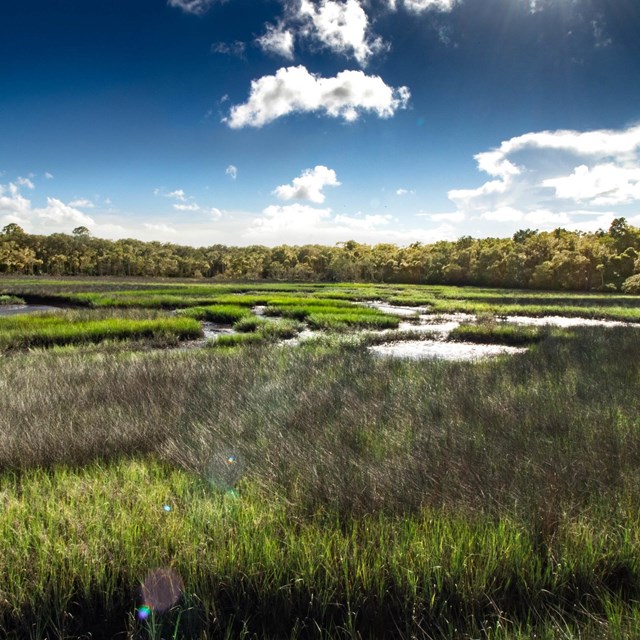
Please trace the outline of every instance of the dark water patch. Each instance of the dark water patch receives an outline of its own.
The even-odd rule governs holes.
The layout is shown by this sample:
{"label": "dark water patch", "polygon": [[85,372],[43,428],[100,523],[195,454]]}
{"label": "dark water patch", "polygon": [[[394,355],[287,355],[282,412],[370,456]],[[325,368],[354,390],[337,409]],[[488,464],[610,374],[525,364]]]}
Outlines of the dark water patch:
{"label": "dark water patch", "polygon": [[18,315],[39,312],[51,312],[59,310],[61,308],[45,305],[32,304],[34,305],[6,305],[0,306],[0,317]]}

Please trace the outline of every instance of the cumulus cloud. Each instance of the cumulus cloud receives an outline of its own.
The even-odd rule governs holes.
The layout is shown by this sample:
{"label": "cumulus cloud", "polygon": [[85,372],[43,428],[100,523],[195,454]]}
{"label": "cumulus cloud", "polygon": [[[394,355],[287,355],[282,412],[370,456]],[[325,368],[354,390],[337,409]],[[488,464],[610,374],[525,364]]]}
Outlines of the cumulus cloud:
{"label": "cumulus cloud", "polygon": [[640,166],[621,166],[611,163],[606,163],[590,167],[584,164],[576,167],[571,175],[543,180],[543,186],[553,187],[558,198],[572,199],[578,202],[590,202],[594,205],[615,205],[640,200]]}
{"label": "cumulus cloud", "polygon": [[[20,189],[18,183],[10,183],[6,185],[0,185],[0,212],[2,224],[14,222],[29,229],[31,228],[42,229],[50,232],[52,227],[60,227],[64,229],[65,225],[80,225],[91,226],[95,224],[94,220],[70,204],[66,204],[57,198],[47,197],[45,207],[33,207],[31,201],[20,194]],[[30,187],[23,182],[21,186]]]}
{"label": "cumulus cloud", "polygon": [[301,35],[316,41],[322,46],[342,55],[352,55],[360,65],[364,66],[372,55],[386,48],[382,38],[371,36],[369,32],[369,18],[358,0],[323,0],[316,2],[309,0],[300,0],[297,16],[302,22]]}
{"label": "cumulus cloud", "polygon": [[168,6],[179,8],[185,12],[197,15],[202,15],[218,0],[168,0]]}
{"label": "cumulus cloud", "polygon": [[47,207],[33,209],[33,213],[38,217],[49,223],[55,223],[59,225],[65,223],[70,223],[74,225],[80,225],[91,226],[95,224],[93,219],[69,204],[66,204],[57,198],[47,197]]}
{"label": "cumulus cloud", "polygon": [[[18,186],[12,182],[7,185],[0,185],[0,213],[17,217],[27,216],[30,212],[31,208],[31,202],[20,194]],[[17,219],[12,219],[11,222],[17,222]]]}
{"label": "cumulus cloud", "polygon": [[248,232],[254,235],[264,233],[268,235],[277,234],[284,232],[288,233],[295,232],[313,233],[313,229],[323,221],[331,217],[331,209],[320,209],[298,203],[290,205],[270,205],[264,209],[263,216],[254,220]]}
{"label": "cumulus cloud", "polygon": [[355,239],[360,242],[409,244],[416,241],[433,242],[444,239],[452,239],[459,235],[451,225],[442,225],[434,229],[414,228],[404,229],[395,224],[396,220],[392,216],[375,214],[335,215],[330,208],[319,208],[304,204],[297,203],[289,205],[272,205],[264,209],[262,216],[254,219],[244,234],[245,239],[271,245],[285,243],[291,244],[312,243],[332,244],[349,239]]}
{"label": "cumulus cloud", "polygon": [[225,174],[229,176],[232,180],[236,180],[238,172],[237,167],[232,164],[229,164],[225,171]]}
{"label": "cumulus cloud", "polygon": [[294,33],[281,22],[276,25],[267,24],[265,33],[256,39],[256,44],[266,53],[282,56],[288,60],[292,60],[294,56]]}
{"label": "cumulus cloud", "polygon": [[256,44],[265,52],[282,56],[290,60],[294,57],[295,40],[308,42],[313,46],[329,50],[340,55],[353,58],[363,67],[373,55],[388,48],[382,38],[371,33],[369,16],[362,5],[367,3],[360,0],[298,0],[286,3],[284,16],[275,24],[267,24],[265,33],[256,39]]}
{"label": "cumulus cloud", "polygon": [[379,76],[368,76],[361,71],[349,70],[338,73],[336,77],[324,78],[310,72],[302,65],[278,69],[275,75],[264,76],[251,82],[250,96],[246,103],[233,106],[228,117],[223,120],[232,128],[241,128],[246,126],[259,127],[291,113],[309,113],[318,112],[350,122],[357,120],[362,112],[372,112],[382,118],[389,118],[399,109],[406,108],[410,95],[407,87],[394,88],[386,85]]}
{"label": "cumulus cloud", "polygon": [[273,193],[279,198],[283,200],[307,200],[316,203],[321,203],[325,201],[325,196],[321,190],[326,186],[338,186],[341,184],[337,179],[335,171],[319,164],[316,168],[304,170],[300,176],[295,178],[291,185],[281,185],[276,188]]}
{"label": "cumulus cloud", "polygon": [[605,215],[601,207],[619,207],[605,213],[609,218],[625,214],[620,207],[640,202],[640,124],[619,130],[597,130],[584,132],[569,130],[547,131],[529,133],[504,141],[495,149],[480,153],[475,156],[479,169],[492,178],[477,188],[449,190],[448,196],[457,206],[459,211],[474,219],[502,223],[525,223],[546,228],[562,226],[590,229],[594,224],[575,217],[588,215],[598,217]]}

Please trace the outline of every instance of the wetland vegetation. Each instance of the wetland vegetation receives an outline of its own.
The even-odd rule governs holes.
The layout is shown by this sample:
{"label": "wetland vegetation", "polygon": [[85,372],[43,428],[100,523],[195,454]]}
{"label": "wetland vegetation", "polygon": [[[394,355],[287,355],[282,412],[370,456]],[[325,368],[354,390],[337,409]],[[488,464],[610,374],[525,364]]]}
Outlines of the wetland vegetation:
{"label": "wetland vegetation", "polygon": [[[640,488],[640,392],[639,298],[630,296],[405,285],[252,283],[3,277],[0,294],[72,309],[0,318],[0,633],[8,638],[295,638],[607,638],[636,638],[640,633]],[[375,357],[370,345],[415,339],[526,346],[527,352],[469,363],[431,359],[414,361]],[[504,323],[517,306],[531,316],[553,312],[593,319],[623,309],[628,326],[555,328]],[[442,311],[461,310],[467,312],[448,335],[430,329]],[[200,321],[221,323],[234,331],[204,342]],[[400,316],[364,304],[382,302],[416,309]],[[311,337],[293,346],[281,342],[312,330]],[[213,348],[166,348],[193,344],[195,338]]]}

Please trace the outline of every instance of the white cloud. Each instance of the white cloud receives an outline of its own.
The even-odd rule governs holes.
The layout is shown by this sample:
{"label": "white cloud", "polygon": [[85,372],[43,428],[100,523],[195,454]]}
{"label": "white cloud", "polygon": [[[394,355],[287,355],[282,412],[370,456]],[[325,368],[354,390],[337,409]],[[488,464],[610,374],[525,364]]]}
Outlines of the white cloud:
{"label": "white cloud", "polygon": [[310,0],[301,0],[297,16],[302,22],[300,34],[314,40],[333,51],[345,55],[353,55],[360,65],[364,66],[372,55],[386,48],[385,44],[380,37],[371,37],[369,33],[369,20],[367,14],[357,0],[322,0],[314,2]]}
{"label": "white cloud", "polygon": [[191,13],[197,15],[201,15],[205,13],[216,0],[168,0],[168,6],[179,8],[188,13]]}
{"label": "white cloud", "polygon": [[232,180],[236,180],[238,172],[238,171],[237,167],[232,164],[229,164],[225,171],[225,174],[229,176]]}
{"label": "white cloud", "polygon": [[325,201],[325,196],[321,190],[326,186],[338,186],[341,184],[337,179],[335,171],[322,165],[318,165],[313,169],[305,169],[299,177],[296,177],[291,185],[281,185],[276,188],[273,193],[279,198],[283,200],[307,200],[316,203],[321,203]]}
{"label": "white cloud", "polygon": [[592,205],[615,205],[640,200],[640,166],[634,167],[618,166],[612,163],[607,163],[593,166],[581,165],[575,168],[571,175],[544,180],[543,186],[554,187],[557,198],[566,198],[581,202],[591,201]]}
{"label": "white cloud", "polygon": [[289,205],[272,205],[264,209],[262,216],[254,219],[243,234],[248,241],[270,245],[286,243],[290,244],[317,243],[332,244],[350,239],[355,239],[360,242],[409,244],[416,241],[433,242],[444,239],[452,239],[460,235],[453,226],[445,224],[433,229],[417,228],[403,228],[396,224],[397,220],[390,215],[369,214],[335,215],[330,208],[318,208],[304,204],[297,203]]}
{"label": "white cloud", "polygon": [[[222,216],[220,210],[214,207],[210,208],[204,207],[198,204],[193,196],[189,196],[183,189],[177,189],[167,193],[157,188],[153,190],[155,195],[177,200],[171,205],[174,210],[182,212],[196,212],[209,215],[215,220]],[[229,173],[229,166],[226,171]]]}
{"label": "white cloud", "polygon": [[[57,198],[47,197],[45,207],[33,207],[31,201],[20,194],[18,184],[12,182],[7,185],[0,185],[0,212],[3,216],[3,222],[14,222],[24,226],[28,229],[40,230],[47,233],[53,230],[67,231],[69,225],[78,226],[76,225],[95,226],[95,221],[74,206],[73,202],[67,204]],[[26,179],[18,181],[21,185],[30,188]]]}
{"label": "white cloud", "polygon": [[497,223],[526,223],[546,228],[562,226],[591,229],[595,223],[576,220],[576,216],[593,215],[604,216],[601,207],[620,207],[607,215],[627,215],[622,206],[640,202],[640,124],[619,130],[597,130],[584,132],[565,130],[528,133],[502,142],[498,148],[475,155],[479,169],[493,178],[476,188],[450,190],[447,195],[457,206],[459,211],[472,218]]}
{"label": "white cloud", "polygon": [[379,76],[367,76],[361,71],[348,70],[339,73],[334,78],[324,78],[311,73],[303,66],[280,68],[275,75],[262,77],[252,82],[249,99],[246,103],[232,107],[229,117],[222,120],[232,128],[241,128],[247,126],[260,127],[276,119],[292,113],[322,112],[331,117],[340,117],[349,122],[357,120],[361,112],[372,112],[382,118],[391,117],[399,109],[406,108],[410,95],[407,87],[392,88],[385,84]]}
{"label": "white cloud", "polygon": [[402,188],[398,188],[395,193],[396,195],[401,197],[407,195],[415,195],[415,191],[413,190],[409,190]]}
{"label": "white cloud", "polygon": [[54,175],[49,172],[45,172],[44,175],[45,178],[48,179],[53,179],[54,177]]}
{"label": "white cloud", "polygon": [[28,178],[20,177],[15,181],[18,185],[27,187],[27,188],[32,190],[36,188],[35,187],[34,183]]}
{"label": "white cloud", "polygon": [[77,199],[70,202],[69,206],[73,207],[92,208],[95,206],[93,202],[87,199]]}
{"label": "white cloud", "polygon": [[54,223],[58,225],[66,223],[70,223],[74,225],[80,225],[91,226],[95,224],[93,219],[75,208],[55,198],[47,197],[47,207],[33,209],[33,213],[47,223]]}
{"label": "white cloud", "polygon": [[540,229],[551,229],[568,226],[571,222],[571,216],[566,212],[555,212],[544,209],[538,209],[523,215],[523,218],[528,224]]}
{"label": "white cloud", "polygon": [[179,189],[165,194],[165,197],[172,198],[182,201],[186,200],[186,195],[184,191],[185,190]]}
{"label": "white cloud", "polygon": [[277,25],[267,24],[265,34],[256,38],[256,43],[264,52],[281,56],[291,61],[294,56],[294,36],[293,31],[285,27],[284,23],[278,23]]}
{"label": "white cloud", "polygon": [[[16,216],[27,216],[31,209],[31,202],[27,199],[20,195],[19,190],[14,183],[9,183],[9,185],[0,185],[0,213]],[[9,193],[7,196],[7,189]],[[14,222],[17,220],[11,220]]]}
{"label": "white cloud", "polygon": [[403,0],[404,5],[407,10],[413,13],[420,13],[431,10],[433,11],[448,12],[452,11],[455,6],[459,4],[459,0]]}
{"label": "white cloud", "polygon": [[312,238],[316,229],[324,221],[331,217],[331,209],[319,209],[306,205],[296,203],[291,205],[271,205],[263,210],[263,217],[255,218],[245,234],[250,237],[283,237],[299,236]]}

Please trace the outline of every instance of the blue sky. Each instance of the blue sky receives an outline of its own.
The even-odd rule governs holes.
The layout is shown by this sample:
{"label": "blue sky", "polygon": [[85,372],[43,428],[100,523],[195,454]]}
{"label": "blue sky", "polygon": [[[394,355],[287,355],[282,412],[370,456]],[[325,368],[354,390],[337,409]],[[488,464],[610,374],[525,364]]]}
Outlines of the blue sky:
{"label": "blue sky", "polygon": [[346,241],[408,243],[472,236],[508,236],[519,228],[597,230],[619,215],[640,226],[640,2],[635,0],[63,0],[25,0],[3,3],[0,86],[0,226],[14,221],[33,233],[69,232],[80,224],[102,238],[132,237],[197,245],[298,244]]}

